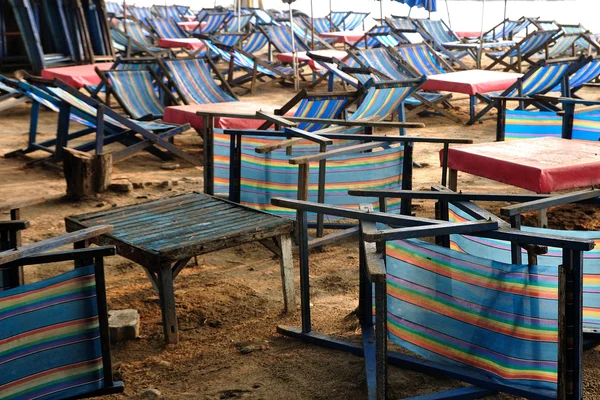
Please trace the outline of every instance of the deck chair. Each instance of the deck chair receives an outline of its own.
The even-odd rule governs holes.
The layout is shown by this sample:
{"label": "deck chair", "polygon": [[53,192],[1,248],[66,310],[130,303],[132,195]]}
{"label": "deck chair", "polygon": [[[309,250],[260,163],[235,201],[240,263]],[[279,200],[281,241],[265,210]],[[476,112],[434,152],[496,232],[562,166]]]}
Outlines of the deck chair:
{"label": "deck chair", "polygon": [[[269,77],[269,80],[277,80],[281,82],[293,82],[294,78],[294,69],[283,65],[279,62],[271,62],[265,61],[241,49],[227,46],[217,41],[205,40],[205,43],[210,52],[215,54],[225,62],[229,64],[227,71],[223,73],[227,78],[228,84],[233,87],[242,87],[250,93],[255,93],[257,86],[257,82]],[[242,75],[234,76],[234,71],[239,69],[246,73]],[[243,86],[249,82],[250,88]],[[301,73],[302,69],[298,71]]]}
{"label": "deck chair", "polygon": [[[206,59],[208,66],[203,59],[197,58],[177,58],[179,59],[159,60],[159,64],[170,85],[177,93],[180,101],[184,104],[204,104],[226,102],[236,102],[237,98],[228,83],[218,71],[210,59]],[[212,77],[211,70],[220,78],[221,86],[218,86],[216,82]]]}
{"label": "deck chair", "polygon": [[531,23],[536,29],[544,31],[554,31],[559,30],[559,26],[557,25],[556,21],[550,20],[541,20],[538,18],[529,18],[529,19]]}
{"label": "deck chair", "polygon": [[229,17],[229,13],[225,12],[208,12],[203,15],[201,20],[197,18],[198,26],[194,30],[194,34],[213,34],[217,32],[223,25],[228,17]]}
{"label": "deck chair", "polygon": [[489,70],[498,65],[502,67],[504,71],[509,71],[522,72],[522,62],[526,62],[531,65],[535,64],[535,61],[531,60],[531,56],[541,51],[548,52],[548,46],[552,41],[558,31],[548,31],[538,30],[529,34],[519,42],[506,51],[490,53],[485,53],[485,55],[494,61],[485,68]]}
{"label": "deck chair", "polygon": [[150,26],[149,21],[150,19],[154,18],[154,17],[150,8],[144,7],[127,6],[127,12],[137,21],[146,26]]}
{"label": "deck chair", "polygon": [[492,109],[498,107],[498,99],[519,97],[522,101],[518,108],[523,108],[523,103],[534,104],[538,109],[558,111],[555,108],[535,99],[535,95],[542,95],[554,89],[557,85],[561,86],[562,90],[568,93],[568,77],[574,73],[591,60],[583,56],[576,59],[549,61],[541,60],[506,90],[500,93],[476,94],[476,97],[487,105],[468,121],[469,126],[480,119]]}
{"label": "deck chair", "polygon": [[152,69],[125,69],[102,71],[96,68],[97,74],[101,77],[102,81],[129,117],[136,120],[145,121],[152,121],[163,117],[165,107],[177,103],[172,93]]}
{"label": "deck chair", "polygon": [[328,32],[338,31],[342,30],[343,25],[342,24],[349,12],[332,12],[325,17],[313,18],[313,22],[315,27],[315,31],[320,34]]}
{"label": "deck chair", "polygon": [[241,49],[247,53],[252,54],[256,53],[262,50],[269,42],[268,38],[263,32],[259,31],[255,31],[249,34],[247,38],[243,39],[241,45]]}
{"label": "deck chair", "polygon": [[296,51],[309,51],[310,47],[300,36],[291,30],[289,26],[281,25],[278,26],[272,25],[258,27],[268,40],[270,45],[279,53],[291,53],[293,52],[291,36],[293,33],[295,42],[295,47]]}
{"label": "deck chair", "polygon": [[230,12],[225,22],[225,27],[224,31],[229,33],[234,32],[247,32],[249,29],[250,22],[252,18],[252,13],[248,12],[249,13],[235,14],[237,13]]}
{"label": "deck chair", "polygon": [[[154,57],[161,57],[168,56],[170,52],[166,49],[149,45],[146,38],[143,34],[141,27],[136,22],[125,22],[128,30],[127,33],[121,30],[116,25],[111,24],[110,28],[111,32],[111,37],[114,43],[120,47],[121,47],[120,51],[125,57],[129,58],[140,55]],[[138,41],[140,38],[140,32],[142,35],[143,42]]]}
{"label": "deck chair", "polygon": [[[194,165],[199,165],[199,160],[183,151],[168,141],[168,139],[189,129],[189,125],[166,124],[161,121],[137,121],[125,118],[107,106],[58,80],[50,81],[28,77],[29,82],[20,80],[19,86],[33,100],[28,147],[7,153],[5,157],[23,156],[38,150],[49,152],[51,156],[34,160],[29,164],[45,164],[62,162],[64,155],[64,148],[69,146],[69,142],[93,134],[94,140],[71,146],[77,150],[86,152],[93,151],[97,154],[103,154],[105,145],[118,142],[124,145],[124,149],[112,152],[113,164],[122,161],[142,150],[146,151],[164,160],[169,160],[176,156]],[[37,141],[37,126],[41,105],[59,114],[56,138],[41,142]],[[79,123],[85,128],[75,132],[70,132],[69,120]],[[160,146],[162,150],[155,146]]]}
{"label": "deck chair", "polygon": [[483,34],[483,39],[487,41],[511,40],[518,34],[527,28],[531,23],[529,19],[522,17],[521,19],[515,20],[506,19]]}
{"label": "deck chair", "polygon": [[461,40],[448,26],[443,20],[418,19],[420,20],[414,20],[417,24],[419,28],[419,32],[430,44],[437,51],[448,57],[452,62],[456,63],[465,69],[470,69],[460,60],[471,53],[463,50],[449,50],[444,47],[444,43],[456,42]]}
{"label": "deck chair", "polygon": [[152,9],[157,17],[165,19],[169,19],[178,22],[184,21],[183,16],[186,12],[182,12],[182,7],[189,10],[189,7],[180,6],[174,5],[165,6],[159,5],[153,5]]}
{"label": "deck chair", "polygon": [[28,97],[19,91],[16,85],[10,83],[10,80],[4,77],[0,76],[0,112],[4,111],[20,104],[23,104],[29,101]]}
{"label": "deck chair", "polygon": [[[364,67],[367,67],[378,73],[379,79],[392,79],[397,80],[410,79],[414,77],[420,77],[425,80],[426,76],[407,68],[400,62],[400,58],[394,56],[395,50],[390,48],[377,48],[375,49],[363,50],[355,52],[356,61]],[[414,108],[407,114],[410,116],[420,113],[428,109],[431,109],[458,123],[461,123],[460,119],[445,109],[452,94],[443,95],[436,92],[432,92],[418,91],[412,95],[412,98],[407,101],[406,105]],[[419,48],[418,44],[413,47],[408,48]],[[423,63],[423,68],[427,65]]]}
{"label": "deck chair", "polygon": [[188,38],[190,37],[184,30],[180,28],[174,20],[161,18],[154,18],[149,21],[150,25],[156,34],[161,38]]}
{"label": "deck chair", "polygon": [[596,83],[592,83],[600,74],[600,58],[596,56],[576,71],[569,76],[569,82],[568,93],[562,93],[561,88],[561,85],[558,85],[551,90],[551,92],[563,94],[564,97],[572,97],[579,98],[576,94],[577,91],[586,86],[596,87]]}
{"label": "deck chair", "polygon": [[[475,237],[502,237],[506,241],[557,246],[563,251],[565,265],[577,268],[584,252],[594,247],[592,240],[568,239],[549,235],[537,236],[523,232],[498,230],[499,222],[482,220],[441,227],[439,220],[416,220],[403,215],[358,210],[275,198],[272,204],[296,210],[301,232],[299,236],[301,278],[302,328],[279,326],[278,333],[311,343],[364,356],[368,396],[372,399],[387,399],[387,364],[403,367],[458,380],[478,386],[461,388],[442,393],[428,394],[428,398],[481,398],[499,391],[522,397],[556,399],[558,374],[565,373],[568,367],[565,359],[558,357],[559,332],[578,338],[581,331],[580,300],[568,308],[569,320],[560,314],[558,304],[566,300],[565,293],[558,291],[557,267],[503,264],[457,252],[448,248],[412,239],[418,236],[437,236],[436,232],[463,230]],[[317,211],[362,221],[359,230],[360,258],[358,314],[363,338],[362,345],[312,330],[311,315],[316,309],[310,307],[309,277],[308,272],[309,258],[307,230],[307,213]],[[581,397],[581,370],[567,385],[577,392],[572,398]],[[577,340],[570,356],[581,362],[583,349],[581,341]],[[408,351],[400,353],[387,348],[388,339]],[[504,326],[493,316],[503,315]],[[567,339],[562,335],[559,346],[565,346]],[[369,204],[371,199],[368,195],[364,203]],[[570,286],[571,295],[578,292]],[[391,224],[399,229],[387,229]]]}
{"label": "deck chair", "polygon": [[588,54],[595,49],[597,53],[598,49],[597,48],[598,43],[597,39],[597,35],[594,35],[588,30],[580,24],[575,25],[573,24],[563,24],[557,23],[557,25],[564,34],[567,35],[579,34],[584,36],[578,40],[576,44],[577,46],[576,50],[581,51],[588,52]]}
{"label": "deck chair", "polygon": [[364,31],[364,22],[366,18],[370,15],[370,12],[359,12],[350,11],[346,12],[331,12],[332,21],[337,18],[336,14],[345,14],[345,16],[340,24],[336,24],[339,30],[346,31],[351,31],[355,29],[361,27]]}
{"label": "deck chair", "polygon": [[121,3],[120,3],[109,1],[105,2],[105,8],[108,16],[112,17],[117,16],[122,16],[123,14],[123,7]]}
{"label": "deck chair", "polygon": [[390,49],[390,53],[398,60],[401,60],[404,66],[414,73],[415,76],[427,76],[454,72],[454,69],[427,43],[423,42],[418,44],[409,44],[401,45],[394,49]]}
{"label": "deck chair", "polygon": [[404,42],[401,39],[395,35],[391,28],[387,26],[376,26],[364,33],[366,34],[354,43],[350,45],[351,49],[366,49],[378,47],[395,47]]}
{"label": "deck chair", "polygon": [[413,44],[425,42],[425,39],[419,32],[418,26],[416,24],[412,19],[405,17],[393,16],[391,17],[386,17],[384,20],[385,24],[391,28],[396,35],[400,38],[403,43],[413,43]]}
{"label": "deck chair", "polygon": [[[293,20],[292,28],[295,34],[299,37],[310,47],[316,49],[335,49],[332,45],[333,41],[332,39],[325,39],[321,38],[316,30],[313,38],[312,30],[310,25],[303,17],[295,16]],[[284,26],[290,26],[289,18],[288,18],[281,21],[280,24]]]}
{"label": "deck chair", "polygon": [[114,380],[111,359],[103,258],[117,254],[112,246],[66,251],[57,251],[60,246],[86,240],[110,230],[105,226],[100,229],[87,230],[84,234],[67,234],[15,249],[0,252],[0,269],[13,270],[34,264],[41,268],[53,262],[75,261],[78,267],[71,271],[36,282],[26,284],[0,291],[0,313],[4,320],[0,327],[0,335],[3,345],[2,359],[3,373],[0,379],[0,390],[4,398],[33,399],[76,399],[122,393],[124,388],[122,382]]}

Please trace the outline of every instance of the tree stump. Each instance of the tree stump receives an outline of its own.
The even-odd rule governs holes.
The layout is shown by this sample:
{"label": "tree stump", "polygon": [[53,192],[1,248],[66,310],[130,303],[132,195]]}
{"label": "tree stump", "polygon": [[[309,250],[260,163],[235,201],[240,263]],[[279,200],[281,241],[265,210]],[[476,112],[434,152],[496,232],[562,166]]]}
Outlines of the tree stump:
{"label": "tree stump", "polygon": [[65,156],[63,164],[63,169],[67,185],[67,197],[71,200],[78,200],[96,197],[96,193],[104,192],[110,184],[112,171],[112,154],[93,155],[70,148],[65,147]]}

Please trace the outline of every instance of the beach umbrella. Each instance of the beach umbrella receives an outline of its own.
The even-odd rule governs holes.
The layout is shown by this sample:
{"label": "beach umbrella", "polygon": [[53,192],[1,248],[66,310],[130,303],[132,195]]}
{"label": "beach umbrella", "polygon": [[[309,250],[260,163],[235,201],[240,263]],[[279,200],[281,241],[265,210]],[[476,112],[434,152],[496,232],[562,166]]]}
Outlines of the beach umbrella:
{"label": "beach umbrella", "polygon": [[393,0],[401,3],[406,4],[412,9],[412,7],[423,8],[430,12],[430,13],[433,12],[437,11],[437,0]]}
{"label": "beach umbrella", "polygon": [[283,2],[288,4],[289,13],[290,21],[290,25],[291,41],[293,57],[292,56],[294,75],[294,87],[297,92],[299,89],[298,69],[297,60],[297,54],[295,46],[295,37],[293,29],[293,17],[291,4],[296,0],[282,0]]}

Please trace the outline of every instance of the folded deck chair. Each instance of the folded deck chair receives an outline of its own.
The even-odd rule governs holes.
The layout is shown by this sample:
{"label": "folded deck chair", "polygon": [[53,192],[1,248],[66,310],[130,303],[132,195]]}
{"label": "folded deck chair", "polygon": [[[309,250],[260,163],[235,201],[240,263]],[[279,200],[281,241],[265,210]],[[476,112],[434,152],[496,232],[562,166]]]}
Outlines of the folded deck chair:
{"label": "folded deck chair", "polygon": [[[189,125],[166,124],[161,121],[138,121],[127,119],[98,101],[57,80],[51,81],[29,78],[32,83],[20,81],[19,86],[33,100],[29,137],[27,148],[7,153],[4,157],[12,157],[24,155],[40,150],[50,153],[50,158],[36,159],[32,163],[61,162],[64,156],[64,148],[68,146],[81,151],[88,152],[94,150],[96,154],[102,154],[106,145],[117,142],[123,144],[126,148],[112,152],[114,163],[124,160],[143,150],[163,159],[171,159],[174,155],[194,165],[199,165],[199,160],[184,152],[174,145],[168,139],[189,129]],[[59,114],[56,138],[40,142],[37,141],[37,129],[40,107],[42,105]],[[69,141],[81,138],[91,134],[95,135],[93,140],[79,144],[70,145]],[[75,132],[69,131],[69,120],[82,124],[85,128]],[[98,110],[102,111],[102,123],[98,123],[99,117]],[[154,146],[160,146],[162,150]]]}
{"label": "folded deck chair", "polygon": [[253,54],[262,50],[269,42],[268,38],[263,32],[259,31],[254,31],[246,38],[242,40],[241,47],[242,50],[248,53]]}
{"label": "folded deck chair", "polygon": [[[281,82],[294,81],[294,72],[293,68],[285,66],[278,62],[270,63],[242,50],[223,45],[216,40],[213,42],[205,39],[205,43],[211,54],[215,54],[229,64],[228,70],[223,74],[226,75],[228,84],[233,87],[242,87],[251,93],[254,93],[257,87],[257,82],[267,78],[271,80],[278,80]],[[245,71],[245,74],[234,76],[234,71],[239,70]],[[243,86],[250,81],[250,89]],[[299,69],[299,74],[303,71]]]}
{"label": "folded deck chair", "polygon": [[518,34],[527,28],[531,23],[529,19],[522,17],[521,19],[515,20],[506,19],[483,34],[483,39],[487,41],[512,40],[514,36]]}
{"label": "folded deck chair", "polygon": [[[107,231],[110,226],[64,235],[0,253],[0,269],[10,271],[34,264],[49,278],[0,291],[0,313],[2,320],[0,327],[0,339],[2,343],[2,364],[3,372],[0,378],[0,391],[2,397],[27,400],[40,399],[76,399],[122,393],[124,389],[122,382],[113,379],[103,258],[116,254],[113,246],[65,251],[58,251],[61,246],[92,238]],[[74,261],[78,267],[62,274],[47,273],[55,268],[49,264],[64,261]]]}
{"label": "folded deck chair", "polygon": [[96,70],[98,74],[107,88],[130,118],[137,120],[144,120],[149,121],[158,119],[163,117],[165,106],[176,103],[174,96],[152,69],[124,69],[104,71]]}
{"label": "folded deck chair", "polygon": [[148,21],[154,17],[150,8],[144,7],[137,7],[127,5],[127,13],[133,16],[135,20],[146,26],[150,26]]}
{"label": "folded deck chair", "polygon": [[[114,43],[121,47],[122,47],[121,52],[125,57],[129,58],[133,56],[144,55],[152,57],[161,57],[169,55],[168,49],[166,49],[149,45],[147,38],[143,34],[141,27],[136,22],[125,22],[126,26],[127,32],[121,30],[115,25],[110,25],[111,37]],[[139,42],[141,32],[141,38],[145,41]]]}
{"label": "folded deck chair", "polygon": [[[208,67],[203,59],[197,58],[177,58],[179,59],[160,60],[159,63],[163,72],[167,77],[170,84],[177,93],[181,102],[185,104],[204,104],[226,102],[236,102],[237,98],[226,81],[218,71],[210,59],[207,59]],[[212,77],[211,70],[215,71],[221,82],[221,88],[217,83]]]}
{"label": "folded deck chair", "polygon": [[420,19],[415,21],[418,25],[420,34],[439,52],[443,54],[463,68],[468,69],[460,59],[471,54],[469,52],[462,50],[449,50],[444,47],[444,43],[447,43],[460,41],[460,39],[447,25],[443,20]]}
{"label": "folded deck chair", "polygon": [[591,60],[583,56],[577,59],[550,61],[541,60],[505,91],[498,93],[476,94],[477,98],[487,105],[482,110],[469,120],[468,126],[479,120],[493,108],[497,108],[498,104],[496,98],[531,98],[535,106],[544,110],[552,109],[552,107],[546,107],[540,102],[535,101],[532,96],[544,94],[552,90],[559,84],[564,91],[568,92],[568,82],[566,78],[574,73]]}
{"label": "folded deck chair", "polygon": [[532,65],[536,62],[530,59],[535,54],[541,51],[547,51],[548,46],[556,35],[558,31],[548,31],[538,30],[529,34],[524,38],[509,49],[505,51],[492,53],[485,53],[485,55],[494,61],[485,68],[489,70],[498,65],[502,67],[504,71],[509,71],[522,72],[522,61]]}
{"label": "folded deck chair", "polygon": [[[413,71],[400,62],[400,58],[394,57],[394,50],[390,48],[375,48],[377,49],[361,50],[356,52],[357,61],[364,67],[370,68],[378,73],[380,79],[392,79],[397,80],[410,79],[414,77],[420,77],[426,80],[426,75]],[[451,94],[445,95],[435,92],[418,91],[412,95],[413,99],[409,99],[406,104],[413,107],[408,115],[414,115],[430,108],[435,111],[458,123],[461,123],[460,119],[451,113],[444,109],[443,105],[447,105],[448,100],[451,98]],[[420,48],[418,44],[407,48]],[[423,64],[424,68],[427,65]]]}
{"label": "folded deck chair", "polygon": [[228,17],[229,17],[229,13],[225,12],[208,12],[203,14],[202,19],[197,19],[199,25],[193,30],[194,34],[213,34],[219,30],[223,25]]}

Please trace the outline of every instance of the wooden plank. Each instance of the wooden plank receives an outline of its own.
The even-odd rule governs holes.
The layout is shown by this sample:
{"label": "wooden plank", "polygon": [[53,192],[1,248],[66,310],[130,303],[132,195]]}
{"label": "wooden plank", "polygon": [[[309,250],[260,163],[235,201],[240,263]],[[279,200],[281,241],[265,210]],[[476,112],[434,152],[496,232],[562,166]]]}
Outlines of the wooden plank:
{"label": "wooden plank", "polygon": [[0,212],[10,211],[11,210],[23,208],[34,205],[40,204],[50,200],[57,200],[63,197],[60,195],[53,196],[49,195],[49,196],[22,198],[8,201],[0,202]]}
{"label": "wooden plank", "polygon": [[366,143],[353,145],[337,149],[322,153],[317,153],[312,155],[296,157],[289,160],[289,164],[298,165],[309,163],[313,161],[318,161],[333,157],[340,156],[357,153],[374,149],[380,147],[385,146],[387,143],[377,142],[370,142]]}
{"label": "wooden plank", "polygon": [[178,329],[174,291],[172,270],[170,265],[164,265],[160,267],[159,274],[159,290],[162,315],[163,325],[165,344],[178,344]]}
{"label": "wooden plank", "polygon": [[29,256],[42,253],[53,249],[92,238],[112,231],[114,228],[110,225],[100,225],[100,226],[89,228],[74,232],[65,234],[60,236],[27,245],[15,250],[11,250],[0,253],[0,265],[15,260]]}
{"label": "wooden plank", "polygon": [[360,228],[356,227],[351,228],[332,233],[321,238],[313,239],[308,242],[308,249],[310,250],[327,245],[334,243],[357,236]]}
{"label": "wooden plank", "polygon": [[284,303],[284,311],[287,313],[296,312],[296,302],[295,293],[293,260],[292,251],[292,243],[290,234],[287,233],[279,236],[279,241],[281,250],[280,265],[282,284]]}

